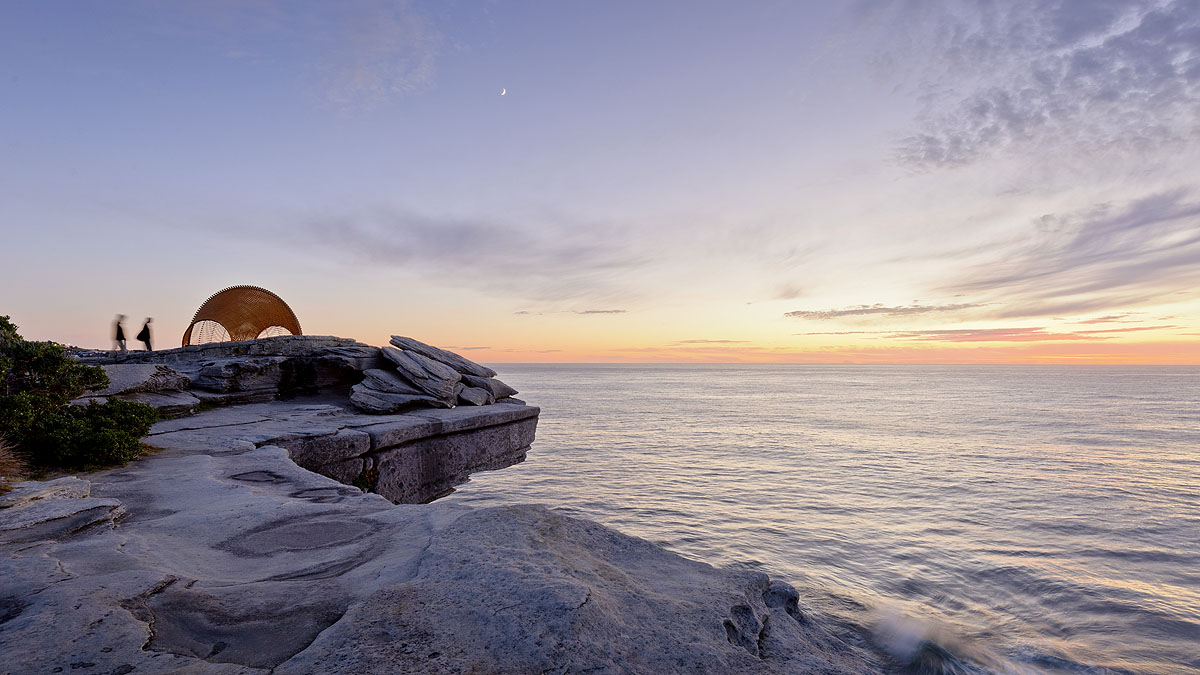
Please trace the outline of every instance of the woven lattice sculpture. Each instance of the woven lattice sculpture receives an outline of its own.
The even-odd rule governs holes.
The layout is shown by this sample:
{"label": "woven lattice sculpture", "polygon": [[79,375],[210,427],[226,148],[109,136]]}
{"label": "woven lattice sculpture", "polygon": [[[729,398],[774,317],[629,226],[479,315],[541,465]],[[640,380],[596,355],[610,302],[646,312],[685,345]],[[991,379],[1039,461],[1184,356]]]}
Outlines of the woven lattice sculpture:
{"label": "woven lattice sculpture", "polygon": [[298,320],[290,308],[280,297],[260,287],[241,285],[227,288],[210,297],[198,309],[183,336],[182,346],[232,340],[237,341],[287,334],[298,335],[302,334]]}

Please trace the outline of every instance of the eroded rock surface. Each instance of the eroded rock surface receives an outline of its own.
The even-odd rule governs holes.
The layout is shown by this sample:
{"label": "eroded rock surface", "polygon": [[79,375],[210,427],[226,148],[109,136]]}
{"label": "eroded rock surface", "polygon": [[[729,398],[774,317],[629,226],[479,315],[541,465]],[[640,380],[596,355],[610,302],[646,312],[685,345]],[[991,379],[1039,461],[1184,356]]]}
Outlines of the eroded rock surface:
{"label": "eroded rock surface", "polygon": [[362,414],[337,403],[280,401],[212,409],[199,415],[157,423],[147,440],[154,444],[193,452],[219,445],[217,452],[242,451],[246,448],[273,445],[285,448],[298,465],[346,483],[364,486],[398,503],[425,503],[452,491],[454,486],[466,481],[472,472],[503,468],[523,461],[535,437],[539,408],[515,403],[448,409],[415,409],[401,415],[383,416]]}
{"label": "eroded rock surface", "polygon": [[484,406],[517,393],[515,389],[495,379],[495,371],[473,362],[458,354],[423,343],[408,337],[393,336],[390,344],[381,348],[381,354],[392,367],[365,372],[362,382],[354,386],[351,396],[352,403],[361,410],[371,413],[390,413],[417,407],[436,407],[451,408],[459,405]]}
{"label": "eroded rock surface", "polygon": [[244,404],[325,394],[339,394],[362,413],[390,414],[428,407],[485,406],[519,393],[494,377],[497,373],[460,355],[405,337],[393,336],[392,343],[379,349],[350,339],[327,336],[286,336],[237,342],[219,342],[151,352],[140,351],[117,354],[95,350],[73,350],[73,356],[82,362],[101,365],[109,375],[110,386],[76,400],[79,405],[114,397],[150,404],[165,418],[185,416],[204,406]]}
{"label": "eroded rock surface", "polygon": [[103,366],[110,378],[110,386],[106,390],[90,392],[77,403],[114,397],[146,403],[156,408],[162,417],[175,417],[190,414],[202,404],[225,405],[286,399],[326,392],[347,393],[351,386],[362,380],[364,371],[384,364],[378,349],[346,338],[326,336],[279,336],[247,341],[213,343],[152,352],[136,351],[119,354],[99,351],[77,350],[73,352],[79,361]]}
{"label": "eroded rock surface", "polygon": [[[91,474],[90,485],[64,484],[0,511],[15,512],[58,501],[119,503],[124,516],[105,526],[55,531],[30,541],[0,543],[0,647],[5,671],[16,673],[406,673],[653,672],[750,673],[869,672],[874,662],[795,611],[795,592],[761,574],[721,570],[671,554],[647,542],[534,505],[474,510],[453,504],[397,505],[296,466],[283,446],[254,444],[295,424],[294,440],[312,439],[321,428],[342,430],[343,415],[317,405],[287,413],[263,404],[222,410],[221,425],[190,429],[186,424],[218,411],[160,424],[151,440],[163,450],[121,469]],[[419,429],[467,430],[471,421],[444,409],[409,426],[360,427],[369,438],[412,439]]]}

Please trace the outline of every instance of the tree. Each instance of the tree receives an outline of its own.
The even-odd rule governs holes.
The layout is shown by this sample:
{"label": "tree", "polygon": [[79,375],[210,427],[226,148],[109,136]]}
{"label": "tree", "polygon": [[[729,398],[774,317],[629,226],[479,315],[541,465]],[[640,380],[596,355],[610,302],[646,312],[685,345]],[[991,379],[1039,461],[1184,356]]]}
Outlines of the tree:
{"label": "tree", "polygon": [[0,316],[0,434],[13,443],[32,465],[46,468],[88,469],[123,463],[138,456],[141,450],[140,439],[157,419],[156,410],[144,404],[112,399],[103,404],[74,405],[69,402],[88,390],[106,387],[109,379],[102,368],[78,363],[69,357],[60,344],[24,340],[7,316]]}

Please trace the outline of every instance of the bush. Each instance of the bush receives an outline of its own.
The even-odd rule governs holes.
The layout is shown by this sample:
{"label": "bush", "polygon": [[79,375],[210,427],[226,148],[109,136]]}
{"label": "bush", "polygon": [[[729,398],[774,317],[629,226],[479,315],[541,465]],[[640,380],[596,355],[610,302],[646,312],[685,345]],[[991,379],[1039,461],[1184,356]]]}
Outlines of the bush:
{"label": "bush", "polygon": [[24,477],[26,469],[24,462],[16,453],[15,446],[11,445],[4,437],[0,435],[0,495],[10,490],[10,486],[6,484],[18,480]]}
{"label": "bush", "polygon": [[80,364],[69,358],[59,344],[25,341],[7,316],[0,316],[0,431],[20,449],[31,464],[47,468],[90,469],[122,463],[139,456],[141,446],[139,441],[158,417],[153,407],[138,403],[111,399],[103,404],[73,405],[69,402],[89,390],[107,386],[108,379],[102,368]]}

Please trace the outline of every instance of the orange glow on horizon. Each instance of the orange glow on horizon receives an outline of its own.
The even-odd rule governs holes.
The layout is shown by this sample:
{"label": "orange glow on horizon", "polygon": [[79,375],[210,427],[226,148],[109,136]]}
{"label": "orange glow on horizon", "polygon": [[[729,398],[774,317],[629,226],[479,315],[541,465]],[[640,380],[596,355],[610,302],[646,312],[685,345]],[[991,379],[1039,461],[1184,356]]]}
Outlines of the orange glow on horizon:
{"label": "orange glow on horizon", "polygon": [[642,347],[621,349],[481,350],[466,352],[470,359],[494,363],[705,363],[788,364],[1035,365],[1200,365],[1200,342],[1177,342],[1050,344],[1043,343],[1006,346],[935,347],[917,346],[871,347],[842,346],[806,349],[760,347],[752,345],[705,347]]}

